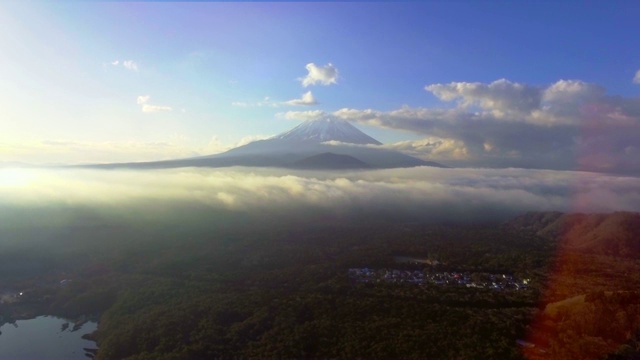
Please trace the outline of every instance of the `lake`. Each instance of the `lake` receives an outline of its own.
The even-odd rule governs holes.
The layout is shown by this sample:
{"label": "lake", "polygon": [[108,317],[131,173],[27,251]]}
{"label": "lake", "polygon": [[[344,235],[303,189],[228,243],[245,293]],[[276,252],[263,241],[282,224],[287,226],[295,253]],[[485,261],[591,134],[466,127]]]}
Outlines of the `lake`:
{"label": "lake", "polygon": [[33,319],[16,321],[17,327],[12,324],[5,324],[0,327],[0,359],[25,360],[33,360],[58,359],[63,360],[88,359],[83,348],[96,348],[95,342],[80,338],[83,335],[97,330],[97,322],[87,322],[78,330],[72,333],[73,323],[65,330],[61,332],[61,326],[69,320],[48,316],[41,316]]}

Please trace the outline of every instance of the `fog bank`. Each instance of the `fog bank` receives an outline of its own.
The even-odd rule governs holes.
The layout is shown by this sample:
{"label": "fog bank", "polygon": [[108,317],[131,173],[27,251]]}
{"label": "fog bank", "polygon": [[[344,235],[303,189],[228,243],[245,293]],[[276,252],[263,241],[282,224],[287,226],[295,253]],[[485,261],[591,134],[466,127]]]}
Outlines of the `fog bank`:
{"label": "fog bank", "polygon": [[421,167],[419,168],[345,172],[314,171],[310,172],[271,169],[243,168],[210,169],[192,168],[157,170],[0,169],[0,216],[4,225],[16,213],[33,213],[40,209],[81,209],[78,214],[97,213],[129,219],[133,217],[186,219],[196,217],[204,211],[230,211],[254,216],[287,215],[300,217],[326,213],[338,217],[386,215],[413,220],[458,221],[503,220],[527,211],[601,212],[622,211],[640,211],[640,179],[583,172],[517,169],[445,169]]}

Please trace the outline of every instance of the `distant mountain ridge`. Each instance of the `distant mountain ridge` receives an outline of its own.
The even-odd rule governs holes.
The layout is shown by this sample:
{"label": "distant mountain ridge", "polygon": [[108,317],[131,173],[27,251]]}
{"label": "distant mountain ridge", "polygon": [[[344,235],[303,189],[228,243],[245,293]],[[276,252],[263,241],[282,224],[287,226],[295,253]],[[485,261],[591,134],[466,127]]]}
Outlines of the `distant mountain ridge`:
{"label": "distant mountain ridge", "polygon": [[546,238],[557,239],[559,246],[565,249],[591,253],[636,258],[640,257],[640,213],[630,212],[616,212],[608,214],[565,214],[558,212],[542,212],[538,213],[529,213],[518,217],[507,223],[506,226],[518,231],[527,231]]}
{"label": "distant mountain ridge", "polygon": [[[424,166],[447,167],[435,162],[430,162],[395,151],[377,147],[380,142],[364,133],[346,121],[332,118],[327,118],[307,121],[288,131],[268,139],[256,141],[227,151],[223,153],[183,159],[150,162],[95,165],[91,167],[108,168],[126,167],[132,168],[216,167],[244,166],[259,167],[300,168],[300,164],[305,164],[305,158],[308,166],[320,166],[324,169],[394,168]],[[333,141],[339,144],[326,144]]]}

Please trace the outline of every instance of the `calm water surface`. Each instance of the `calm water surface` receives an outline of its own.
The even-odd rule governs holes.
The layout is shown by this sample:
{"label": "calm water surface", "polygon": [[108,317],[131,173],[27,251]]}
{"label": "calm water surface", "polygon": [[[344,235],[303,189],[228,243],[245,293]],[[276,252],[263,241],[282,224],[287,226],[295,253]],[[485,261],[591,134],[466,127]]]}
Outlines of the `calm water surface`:
{"label": "calm water surface", "polygon": [[16,321],[17,327],[12,324],[5,324],[0,327],[0,359],[27,360],[63,359],[68,360],[82,359],[87,360],[83,348],[96,348],[95,342],[81,339],[82,335],[93,332],[97,327],[96,322],[88,322],[75,332],[71,332],[73,322],[65,331],[61,331],[62,324],[70,321],[64,319],[47,316],[41,316],[33,319]]}

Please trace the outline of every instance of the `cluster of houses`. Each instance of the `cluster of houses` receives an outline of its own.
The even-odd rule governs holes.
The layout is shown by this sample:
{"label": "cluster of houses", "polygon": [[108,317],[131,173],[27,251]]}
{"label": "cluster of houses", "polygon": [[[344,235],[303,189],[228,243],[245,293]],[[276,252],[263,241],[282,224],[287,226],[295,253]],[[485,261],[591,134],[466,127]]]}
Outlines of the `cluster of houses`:
{"label": "cluster of houses", "polygon": [[414,270],[382,269],[377,270],[366,268],[350,268],[348,272],[349,277],[352,281],[360,283],[390,283],[413,284],[417,285],[432,284],[444,286],[449,285],[465,286],[472,288],[487,288],[499,290],[519,290],[528,288],[528,279],[520,280],[511,275],[500,274],[458,272],[438,272]]}

